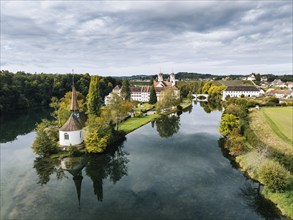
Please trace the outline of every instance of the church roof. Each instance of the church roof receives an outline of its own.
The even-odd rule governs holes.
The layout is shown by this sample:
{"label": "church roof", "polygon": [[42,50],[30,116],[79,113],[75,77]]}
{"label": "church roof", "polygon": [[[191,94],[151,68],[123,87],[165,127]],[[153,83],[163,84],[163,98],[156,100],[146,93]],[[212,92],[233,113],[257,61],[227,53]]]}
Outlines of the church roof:
{"label": "church roof", "polygon": [[60,129],[60,131],[74,131],[81,130],[82,128],[82,126],[77,117],[73,114],[71,114],[69,118],[66,122]]}
{"label": "church roof", "polygon": [[70,109],[71,111],[75,111],[79,110],[79,108],[77,100],[76,90],[73,84],[72,89],[71,105]]}
{"label": "church roof", "polygon": [[158,87],[158,86],[161,82],[163,85],[163,87],[172,87],[172,82],[165,81],[157,82],[159,81],[154,81],[154,87]]}
{"label": "church roof", "polygon": [[229,86],[224,90],[227,91],[259,91],[259,89],[258,89],[254,86]]}

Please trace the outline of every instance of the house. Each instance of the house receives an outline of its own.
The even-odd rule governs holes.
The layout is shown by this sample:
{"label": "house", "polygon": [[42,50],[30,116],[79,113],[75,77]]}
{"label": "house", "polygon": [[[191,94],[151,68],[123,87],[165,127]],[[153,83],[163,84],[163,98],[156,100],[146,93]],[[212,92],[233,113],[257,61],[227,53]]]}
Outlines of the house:
{"label": "house", "polygon": [[71,113],[68,119],[64,125],[59,129],[59,142],[61,146],[66,146],[77,145],[83,142],[84,138],[84,130],[83,128],[85,120],[82,116],[79,111],[79,108],[77,100],[76,90],[73,84],[72,89],[71,105],[70,109]]}
{"label": "house", "polygon": [[291,90],[293,90],[293,82],[287,82],[287,88]]}
{"label": "house", "polygon": [[225,100],[227,96],[234,97],[242,97],[240,96],[249,97],[258,97],[261,93],[261,91],[259,89],[254,86],[229,86],[223,91],[223,95],[222,100]]}
{"label": "house", "polygon": [[267,80],[268,80],[266,76],[262,76],[261,78],[261,82],[267,82]]}
{"label": "house", "polygon": [[271,81],[271,86],[274,87],[285,87],[283,88],[287,87],[286,82],[285,84],[282,80],[278,79],[275,79],[272,83]]}
{"label": "house", "polygon": [[262,82],[260,86],[263,88],[267,88],[271,86],[271,83],[267,82]]}
{"label": "house", "polygon": [[293,96],[293,91],[291,90],[269,90],[271,91],[267,91],[265,94],[268,96],[275,96],[277,98],[286,98],[284,99],[292,98]]}
{"label": "house", "polygon": [[105,97],[104,101],[105,105],[108,105],[113,95],[113,93],[115,93],[119,95],[120,96],[121,89],[117,84],[112,91],[111,93],[110,93],[106,96]]}
{"label": "house", "polygon": [[251,80],[252,81],[256,80],[255,74],[253,73],[251,74],[247,77],[247,80]]}

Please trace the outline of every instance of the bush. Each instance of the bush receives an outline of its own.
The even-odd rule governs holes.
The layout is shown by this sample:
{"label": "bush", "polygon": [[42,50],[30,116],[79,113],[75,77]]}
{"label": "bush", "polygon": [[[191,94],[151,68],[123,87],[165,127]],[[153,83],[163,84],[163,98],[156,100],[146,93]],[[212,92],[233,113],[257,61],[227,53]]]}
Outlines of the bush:
{"label": "bush", "polygon": [[288,170],[292,173],[293,173],[293,155],[287,154],[285,154],[276,150],[273,150],[270,155],[270,157],[274,159],[280,163],[282,165]]}
{"label": "bush", "polygon": [[42,157],[46,157],[49,156],[49,155],[57,152],[57,143],[49,137],[47,133],[44,131],[38,131],[37,134],[36,138],[33,144],[32,148],[34,152],[35,153]]}
{"label": "bush", "polygon": [[273,192],[277,191],[281,191],[285,190],[288,186],[289,184],[289,180],[290,176],[288,171],[282,166],[277,162],[272,160],[266,160],[261,166],[258,171],[259,178],[260,180],[268,189],[269,190]]}

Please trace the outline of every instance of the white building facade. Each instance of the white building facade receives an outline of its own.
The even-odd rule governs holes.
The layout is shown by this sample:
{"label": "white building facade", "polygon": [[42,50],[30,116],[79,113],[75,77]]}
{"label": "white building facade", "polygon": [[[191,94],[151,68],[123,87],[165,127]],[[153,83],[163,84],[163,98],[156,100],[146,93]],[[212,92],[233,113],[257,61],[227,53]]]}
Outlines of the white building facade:
{"label": "white building facade", "polygon": [[262,92],[257,88],[253,86],[229,86],[223,91],[223,95],[222,100],[225,100],[227,96],[232,97],[236,97],[240,98],[241,96],[248,97],[259,97]]}

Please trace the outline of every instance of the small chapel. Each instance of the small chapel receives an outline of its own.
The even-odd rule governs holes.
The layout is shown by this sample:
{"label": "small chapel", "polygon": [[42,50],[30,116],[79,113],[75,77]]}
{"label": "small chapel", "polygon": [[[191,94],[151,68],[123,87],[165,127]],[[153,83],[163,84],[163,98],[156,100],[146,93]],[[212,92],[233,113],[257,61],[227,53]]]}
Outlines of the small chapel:
{"label": "small chapel", "polygon": [[74,85],[73,83],[72,88],[71,104],[70,109],[71,113],[70,116],[66,122],[59,130],[59,142],[61,146],[64,146],[77,145],[82,143],[84,139],[84,131],[83,127],[84,125],[84,121],[82,117],[81,118],[82,114],[79,111],[79,106],[78,106],[76,90]]}

